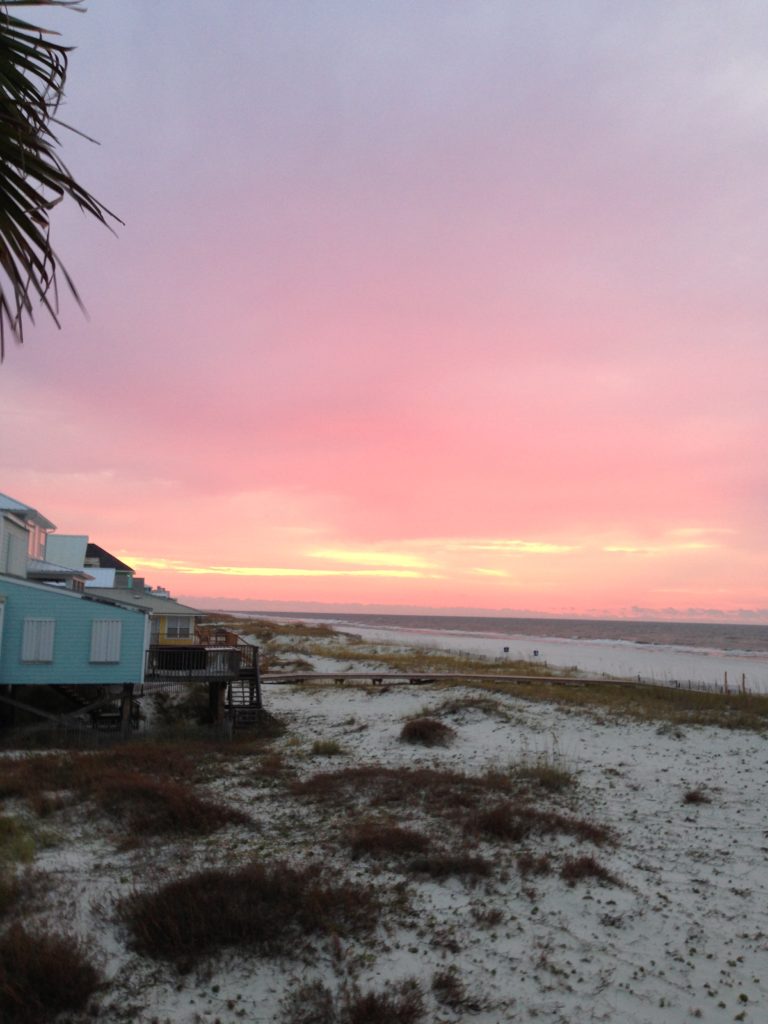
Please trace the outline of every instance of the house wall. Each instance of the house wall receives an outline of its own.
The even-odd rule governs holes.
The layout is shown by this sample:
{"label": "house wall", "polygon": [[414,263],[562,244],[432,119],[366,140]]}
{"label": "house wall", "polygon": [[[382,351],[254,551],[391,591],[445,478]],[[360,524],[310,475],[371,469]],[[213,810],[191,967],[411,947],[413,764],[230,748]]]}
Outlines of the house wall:
{"label": "house wall", "polygon": [[[169,616],[154,613],[152,617],[151,630],[151,640],[152,644],[173,645],[189,645],[195,642],[195,616],[188,616],[180,615],[171,617],[175,627],[180,618],[188,622],[188,635],[180,637],[173,635],[168,635]],[[178,631],[174,627],[174,634]]]}
{"label": "house wall", "polygon": [[46,560],[57,565],[75,569],[83,569],[85,562],[85,557],[88,540],[87,535],[74,535],[52,534],[46,538],[45,555]]}
{"label": "house wall", "polygon": [[26,577],[28,552],[28,530],[9,516],[0,514],[0,572],[21,577]]}
{"label": "house wall", "polygon": [[[4,599],[4,619],[0,641],[0,684],[22,685],[141,683],[144,675],[145,627],[146,615],[137,610],[118,607],[86,599],[70,591],[2,577],[0,581],[0,600]],[[31,663],[21,661],[22,643],[25,618],[55,619],[53,661],[49,663]],[[121,621],[120,661],[115,663],[91,663],[91,624],[97,619]]]}

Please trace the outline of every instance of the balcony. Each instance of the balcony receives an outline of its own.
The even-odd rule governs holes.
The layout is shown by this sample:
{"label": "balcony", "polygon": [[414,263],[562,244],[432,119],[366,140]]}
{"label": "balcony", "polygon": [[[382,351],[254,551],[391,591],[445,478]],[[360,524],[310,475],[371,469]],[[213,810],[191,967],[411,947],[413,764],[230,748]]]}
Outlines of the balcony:
{"label": "balcony", "polygon": [[172,682],[195,681],[226,681],[258,677],[258,648],[242,642],[229,645],[203,644],[177,645],[173,646],[151,645],[146,653],[145,680],[150,682],[165,681]]}

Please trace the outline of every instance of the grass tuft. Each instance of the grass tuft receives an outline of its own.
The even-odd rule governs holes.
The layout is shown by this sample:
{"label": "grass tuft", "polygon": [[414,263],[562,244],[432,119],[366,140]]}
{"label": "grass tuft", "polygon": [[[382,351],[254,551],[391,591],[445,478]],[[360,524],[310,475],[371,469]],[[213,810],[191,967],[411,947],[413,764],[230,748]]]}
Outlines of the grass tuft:
{"label": "grass tuft", "polygon": [[686,804],[707,804],[711,803],[711,797],[703,788],[698,787],[688,791],[684,794],[683,801]]}
{"label": "grass tuft", "polygon": [[311,754],[319,756],[336,756],[346,753],[340,742],[333,740],[319,740],[314,742],[311,749]]}
{"label": "grass tuft", "polygon": [[77,1012],[83,1010],[100,983],[100,977],[83,946],[72,937],[49,932],[30,933],[20,923],[14,923],[0,938],[0,1019],[6,1024],[42,1024],[65,1012]]}
{"label": "grass tuft", "polygon": [[168,884],[154,891],[133,894],[121,902],[119,912],[129,931],[134,948],[142,954],[171,961],[182,967],[224,947],[248,947],[270,955],[295,953],[295,944],[300,938],[317,935],[354,935],[368,932],[375,926],[380,910],[378,898],[371,887],[342,882],[332,885],[324,880],[318,868],[295,868],[280,862],[268,866],[255,862],[237,870],[207,870]]}
{"label": "grass tuft", "polygon": [[539,809],[529,804],[505,801],[483,811],[476,813],[466,820],[465,830],[493,839],[513,841],[522,841],[532,834],[541,835],[571,835],[580,840],[590,841],[598,845],[615,842],[609,829],[585,819],[572,818],[553,811]]}
{"label": "grass tuft", "polygon": [[424,853],[429,849],[430,841],[424,834],[412,829],[403,828],[392,823],[370,820],[360,823],[350,834],[349,841],[353,857],[369,856],[380,857],[392,855],[401,856],[407,854]]}
{"label": "grass tuft", "polygon": [[282,1024],[416,1024],[424,1018],[425,1010],[423,995],[419,983],[414,979],[405,979],[399,982],[387,982],[382,990],[363,990],[357,985],[345,985],[336,996],[324,983],[318,980],[301,985],[284,1001],[280,1020]]}
{"label": "grass tuft", "polygon": [[421,745],[430,747],[439,746],[445,746],[451,743],[455,737],[456,733],[454,729],[436,719],[425,717],[410,719],[403,727],[400,736],[401,741],[416,745]]}
{"label": "grass tuft", "polygon": [[571,887],[578,881],[591,878],[613,885],[620,885],[618,879],[614,876],[592,856],[566,857],[561,868],[560,875]]}

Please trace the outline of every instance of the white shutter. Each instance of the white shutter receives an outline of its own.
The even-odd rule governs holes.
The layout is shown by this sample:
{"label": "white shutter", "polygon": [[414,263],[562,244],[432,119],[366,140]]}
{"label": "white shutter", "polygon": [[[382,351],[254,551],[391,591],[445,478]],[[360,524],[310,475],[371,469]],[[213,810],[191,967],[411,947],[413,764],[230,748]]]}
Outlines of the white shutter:
{"label": "white shutter", "polygon": [[110,662],[115,663],[120,661],[121,628],[122,624],[120,620],[93,620],[92,625],[90,662]]}
{"label": "white shutter", "polygon": [[21,661],[26,662],[53,662],[53,651],[55,624],[55,619],[47,619],[25,618],[23,626],[22,648]]}

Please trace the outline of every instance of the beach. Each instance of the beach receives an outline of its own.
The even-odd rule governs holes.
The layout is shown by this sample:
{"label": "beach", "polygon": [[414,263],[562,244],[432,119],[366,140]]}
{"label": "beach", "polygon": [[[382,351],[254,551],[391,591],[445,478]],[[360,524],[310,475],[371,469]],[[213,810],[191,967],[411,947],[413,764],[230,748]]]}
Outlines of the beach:
{"label": "beach", "polygon": [[553,671],[576,668],[586,674],[607,675],[672,685],[698,685],[721,688],[726,685],[734,692],[746,687],[747,692],[768,693],[768,654],[763,651],[731,651],[662,645],[642,644],[619,640],[581,639],[415,628],[375,627],[329,618],[327,622],[335,628],[357,634],[369,641],[470,653],[493,659],[524,660],[552,667]]}
{"label": "beach", "polygon": [[[65,801],[38,826],[23,800],[6,800],[4,811],[46,831],[31,866],[46,885],[22,915],[31,927],[55,920],[88,945],[106,980],[93,1002],[106,1024],[238,1024],[302,1024],[316,1020],[337,1024],[349,994],[418,991],[424,1024],[499,1024],[536,1019],[562,1023],[680,1024],[691,1019],[757,1021],[768,996],[764,910],[768,896],[763,798],[768,779],[764,732],[633,719],[604,708],[572,707],[464,687],[264,685],[264,706],[286,726],[284,734],[263,742],[215,748],[178,776],[202,797],[245,817],[205,835],[150,836],[138,842],[92,809]],[[224,943],[188,963],[142,953],[120,913],[121,901],[205,870],[233,872],[254,861],[316,871],[334,883],[360,887],[375,908],[367,932],[299,936],[282,951]],[[445,731],[445,743],[431,747],[402,741],[404,726],[415,718],[436,721]],[[325,1001],[326,1017],[310,1017],[310,994]],[[158,750],[171,767],[185,750],[172,745]],[[397,846],[418,835],[422,859]],[[503,827],[505,804],[514,828]],[[70,1018],[84,1024],[92,1013]]]}

